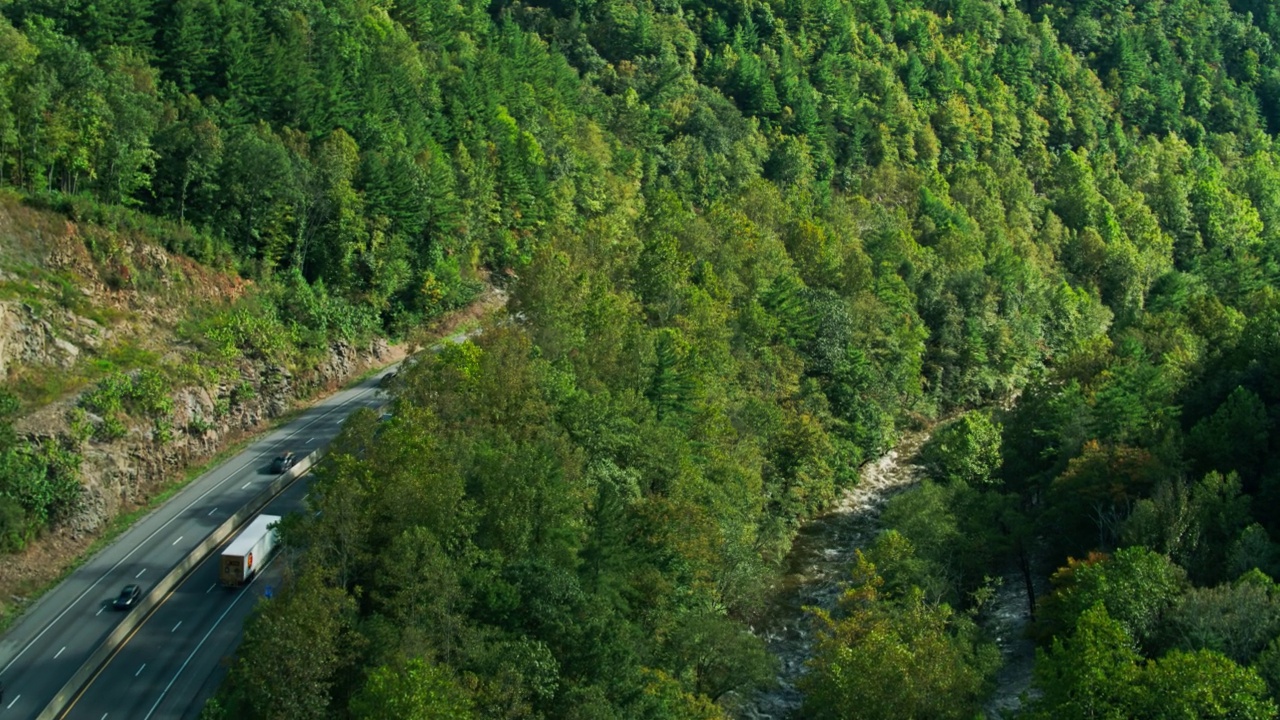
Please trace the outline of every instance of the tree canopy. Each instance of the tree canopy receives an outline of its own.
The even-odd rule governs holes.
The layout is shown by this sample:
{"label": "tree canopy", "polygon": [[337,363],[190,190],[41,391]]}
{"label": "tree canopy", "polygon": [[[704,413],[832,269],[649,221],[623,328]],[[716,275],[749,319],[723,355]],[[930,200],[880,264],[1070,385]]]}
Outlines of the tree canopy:
{"label": "tree canopy", "polygon": [[[509,290],[509,308],[471,341],[417,361],[398,384],[392,419],[355,416],[316,475],[309,513],[287,528],[291,583],[251,624],[222,698],[230,717],[718,718],[770,680],[774,663],[751,628],[800,524],[827,507],[905,427],[946,419],[923,456],[933,479],[885,512],[894,527],[875,544],[885,596],[831,613],[807,696],[814,713],[934,717],[977,709],[989,687],[986,645],[969,621],[987,577],[1019,571],[1044,640],[1034,716],[1271,717],[1263,683],[1277,678],[1274,629],[1243,632],[1240,619],[1202,617],[1237,601],[1269,609],[1273,592],[1241,577],[1277,572],[1280,386],[1280,10],[1261,0],[1035,0],[555,1],[325,0],[11,0],[0,4],[0,185],[30,202],[85,218],[148,214],[178,223],[169,249],[242,273],[260,292],[190,335],[212,357],[278,360],[288,339],[309,347],[380,333],[398,337],[468,300],[486,280]],[[73,501],[74,468],[51,447],[40,457],[0,442],[0,544],[50,523]],[[113,415],[133,387],[119,379],[96,396]],[[919,688],[889,686],[889,670],[922,678]],[[256,683],[263,662],[288,685]]]}

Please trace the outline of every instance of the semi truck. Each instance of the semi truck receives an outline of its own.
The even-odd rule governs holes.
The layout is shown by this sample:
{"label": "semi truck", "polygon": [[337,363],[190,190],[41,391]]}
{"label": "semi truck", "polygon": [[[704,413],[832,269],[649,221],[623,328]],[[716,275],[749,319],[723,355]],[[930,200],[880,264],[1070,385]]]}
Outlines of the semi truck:
{"label": "semi truck", "polygon": [[272,515],[259,515],[228,545],[221,555],[220,568],[220,582],[226,587],[238,587],[247,582],[266,561],[276,544],[276,532],[271,526],[280,521],[281,517]]}

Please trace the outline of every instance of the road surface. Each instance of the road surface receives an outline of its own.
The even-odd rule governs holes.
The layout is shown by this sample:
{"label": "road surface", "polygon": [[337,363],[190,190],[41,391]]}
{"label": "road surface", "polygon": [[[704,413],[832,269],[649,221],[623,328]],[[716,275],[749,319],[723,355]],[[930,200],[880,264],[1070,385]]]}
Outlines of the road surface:
{"label": "road surface", "polygon": [[[205,702],[216,690],[230,658],[241,638],[242,626],[256,604],[280,584],[280,566],[274,559],[243,588],[228,589],[218,585],[219,554],[230,539],[187,577],[132,635],[72,703],[64,716],[70,720],[178,720],[198,717]],[[309,484],[304,476],[262,511],[280,516],[302,509],[302,500]]]}
{"label": "road surface", "polygon": [[[376,384],[389,369],[317,403],[286,424],[256,440],[244,451],[197,479],[118,538],[39,600],[0,640],[0,679],[5,691],[0,706],[0,720],[23,720],[36,717],[121,619],[109,605],[125,584],[140,583],[144,593],[219,525],[276,477],[268,472],[271,459],[282,450],[292,450],[302,456],[328,443],[339,431],[347,415],[361,407],[374,408],[386,401]],[[244,599],[235,608],[251,604]],[[130,713],[116,717],[143,717]]]}

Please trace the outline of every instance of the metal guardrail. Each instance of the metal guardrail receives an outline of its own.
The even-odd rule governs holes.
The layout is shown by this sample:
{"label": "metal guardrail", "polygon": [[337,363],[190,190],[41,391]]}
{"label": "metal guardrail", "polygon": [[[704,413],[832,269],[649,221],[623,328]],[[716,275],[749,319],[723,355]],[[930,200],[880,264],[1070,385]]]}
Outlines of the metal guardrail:
{"label": "metal guardrail", "polygon": [[243,506],[215,529],[182,560],[177,564],[144,595],[135,609],[126,615],[50,701],[36,720],[54,720],[60,716],[94,676],[180,582],[215,550],[286,489],[313,467],[327,451],[327,446],[316,450],[304,457],[289,470],[276,478],[260,493]]}

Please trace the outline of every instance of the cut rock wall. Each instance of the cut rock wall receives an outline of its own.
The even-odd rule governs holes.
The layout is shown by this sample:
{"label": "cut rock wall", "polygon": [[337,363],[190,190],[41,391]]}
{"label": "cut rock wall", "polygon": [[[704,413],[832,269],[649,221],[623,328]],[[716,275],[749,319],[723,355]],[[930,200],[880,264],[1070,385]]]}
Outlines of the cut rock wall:
{"label": "cut rock wall", "polygon": [[[87,440],[78,447],[82,457],[80,472],[84,493],[80,509],[53,532],[75,539],[94,534],[114,517],[145,504],[150,498],[183,477],[187,469],[203,462],[247,436],[264,429],[269,423],[323,392],[340,387],[372,367],[380,367],[398,360],[402,352],[380,339],[363,348],[342,342],[331,345],[328,354],[312,369],[295,373],[282,366],[265,363],[242,363],[240,379],[254,390],[249,398],[232,399],[236,384],[225,383],[215,388],[188,386],[173,390],[172,440],[157,443],[151,424],[139,421],[131,426],[125,437],[111,441]],[[73,399],[51,405],[15,423],[18,433],[37,442],[67,442],[72,434],[68,418],[77,401]],[[219,414],[219,400],[226,410]],[[101,420],[89,415],[90,423]]]}

